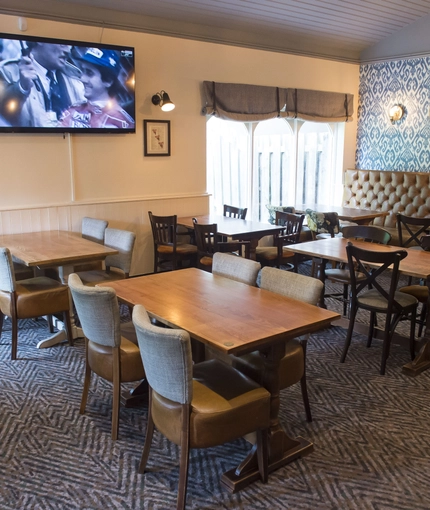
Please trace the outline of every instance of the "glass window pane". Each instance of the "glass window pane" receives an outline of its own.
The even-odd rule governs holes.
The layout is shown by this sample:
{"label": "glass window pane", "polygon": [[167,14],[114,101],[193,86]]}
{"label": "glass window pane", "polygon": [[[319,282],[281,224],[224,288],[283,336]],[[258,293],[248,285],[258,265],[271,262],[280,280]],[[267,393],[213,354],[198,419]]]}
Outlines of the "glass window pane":
{"label": "glass window pane", "polygon": [[254,136],[253,179],[253,191],[252,218],[259,221],[268,221],[267,204],[278,205],[294,205],[295,185],[295,171],[294,136],[292,130],[286,121],[282,119],[272,119],[267,121],[260,122],[255,129]]}
{"label": "glass window pane", "polygon": [[212,194],[211,210],[217,214],[223,214],[223,203],[239,207],[249,207],[249,185],[248,154],[249,134],[246,126],[242,123],[222,120],[213,117],[207,121],[207,164],[208,192]]}
{"label": "glass window pane", "polygon": [[297,202],[308,205],[317,204],[330,204],[332,201],[332,151],[333,135],[329,125],[325,124],[310,122],[305,122],[299,130],[298,142]]}

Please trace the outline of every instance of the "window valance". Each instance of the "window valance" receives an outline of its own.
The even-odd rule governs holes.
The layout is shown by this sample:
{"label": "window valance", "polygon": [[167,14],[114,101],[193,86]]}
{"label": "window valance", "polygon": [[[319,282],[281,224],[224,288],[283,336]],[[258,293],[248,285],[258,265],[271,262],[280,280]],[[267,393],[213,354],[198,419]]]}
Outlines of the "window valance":
{"label": "window valance", "polygon": [[278,117],[293,118],[318,122],[346,122],[352,120],[353,106],[353,95],[341,93],[302,89],[284,88],[243,84],[220,83],[203,81],[203,113],[209,115],[215,115],[220,118],[245,122],[254,122]]}

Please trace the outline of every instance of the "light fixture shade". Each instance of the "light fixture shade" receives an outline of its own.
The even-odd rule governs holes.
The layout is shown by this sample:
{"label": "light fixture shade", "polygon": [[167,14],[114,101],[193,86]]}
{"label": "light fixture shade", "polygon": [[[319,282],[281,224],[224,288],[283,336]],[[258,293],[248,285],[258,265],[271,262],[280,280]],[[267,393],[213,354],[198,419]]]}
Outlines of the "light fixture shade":
{"label": "light fixture shade", "polygon": [[163,111],[170,111],[174,109],[175,108],[175,104],[171,101],[169,95],[163,89],[162,91],[152,96],[152,103],[155,105],[159,105]]}
{"label": "light fixture shade", "polygon": [[403,117],[404,111],[404,110],[402,106],[397,104],[390,108],[389,113],[389,117],[391,121],[392,125],[394,122],[398,121]]}
{"label": "light fixture shade", "polygon": [[171,101],[169,95],[165,92],[164,92],[162,100],[162,104],[161,109],[164,111],[170,111],[174,109],[175,108],[175,104]]}

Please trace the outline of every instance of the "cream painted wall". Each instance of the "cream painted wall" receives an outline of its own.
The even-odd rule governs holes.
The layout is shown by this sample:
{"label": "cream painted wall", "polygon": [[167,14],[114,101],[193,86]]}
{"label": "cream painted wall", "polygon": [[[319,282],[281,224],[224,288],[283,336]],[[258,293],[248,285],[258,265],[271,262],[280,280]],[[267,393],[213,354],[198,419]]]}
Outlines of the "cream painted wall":
{"label": "cream painted wall", "polygon": [[[1,135],[0,142],[3,164],[1,208],[56,203],[67,203],[72,200],[70,174],[72,160],[77,201],[86,201],[136,197],[171,196],[205,192],[205,117],[200,114],[201,102],[200,86],[203,80],[210,80],[306,88],[353,93],[357,104],[358,66],[330,61],[140,33],[135,33],[29,19],[26,35],[33,35],[131,45],[136,48],[136,70],[137,130],[136,135],[72,135],[69,140],[61,135]],[[144,158],[143,153],[143,118],[154,119],[170,119],[172,131],[172,156],[167,158]],[[165,88],[178,107],[167,115],[151,103],[151,95]],[[354,166],[356,121],[346,128],[345,167]],[[0,16],[0,31],[19,34],[16,17]]]}
{"label": "cream painted wall", "polygon": [[[117,201],[159,199],[160,210],[168,211],[171,198],[189,197],[182,207],[182,214],[201,214],[202,203],[208,208],[208,200],[199,200],[206,194],[205,130],[206,118],[201,115],[201,85],[204,80],[304,88],[353,93],[356,113],[358,98],[359,69],[358,65],[154,35],[30,19],[26,33],[19,32],[16,17],[0,15],[0,32],[76,40],[129,45],[136,48],[136,102],[137,106],[136,135],[40,135],[0,134],[1,168],[0,211],[53,206],[74,206],[82,204],[113,203]],[[143,119],[171,119],[172,157],[151,158],[143,156]],[[355,154],[356,120],[346,125],[344,163],[344,168],[353,167]],[[167,90],[177,108],[166,114],[151,103],[151,96],[162,89]],[[23,231],[35,230],[23,220],[16,230]]]}

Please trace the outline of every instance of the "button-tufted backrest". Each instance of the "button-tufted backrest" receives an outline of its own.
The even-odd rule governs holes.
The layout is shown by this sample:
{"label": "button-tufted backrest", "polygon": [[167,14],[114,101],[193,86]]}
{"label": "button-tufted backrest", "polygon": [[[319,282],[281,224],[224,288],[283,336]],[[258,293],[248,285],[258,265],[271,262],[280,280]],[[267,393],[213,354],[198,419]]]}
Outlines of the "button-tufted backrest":
{"label": "button-tufted backrest", "polygon": [[420,218],[430,217],[430,173],[379,171],[351,169],[345,171],[344,180],[343,206],[378,211],[390,211],[389,215],[374,220],[374,225],[392,228],[396,228],[396,217],[397,213]]}

